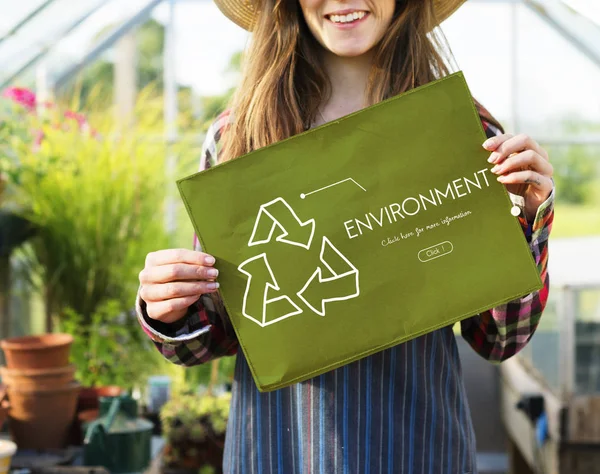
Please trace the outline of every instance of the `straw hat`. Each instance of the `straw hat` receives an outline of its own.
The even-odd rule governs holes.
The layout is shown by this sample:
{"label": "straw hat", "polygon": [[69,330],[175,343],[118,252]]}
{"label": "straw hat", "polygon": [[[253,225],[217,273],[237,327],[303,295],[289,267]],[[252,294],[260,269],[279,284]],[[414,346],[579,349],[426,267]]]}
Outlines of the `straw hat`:
{"label": "straw hat", "polygon": [[[215,0],[216,4],[223,14],[235,23],[246,30],[251,31],[254,23],[257,12],[255,4],[257,0]],[[434,0],[434,4],[437,18],[440,23],[453,14],[466,0]]]}

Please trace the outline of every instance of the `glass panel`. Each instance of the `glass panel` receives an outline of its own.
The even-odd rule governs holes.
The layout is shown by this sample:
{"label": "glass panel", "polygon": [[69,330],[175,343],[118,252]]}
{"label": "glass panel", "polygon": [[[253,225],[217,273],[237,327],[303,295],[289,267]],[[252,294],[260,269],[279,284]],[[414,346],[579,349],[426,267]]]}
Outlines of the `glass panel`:
{"label": "glass panel", "polygon": [[[542,142],[541,145],[547,150],[554,169],[554,178],[557,194],[555,219],[552,231],[552,239],[590,235],[600,235],[600,144],[593,145],[579,144],[562,145]],[[581,264],[572,270],[577,274],[570,273],[565,284],[587,284],[591,281],[598,282],[598,270]],[[583,257],[577,261],[584,262]]]}
{"label": "glass panel", "polygon": [[577,293],[576,304],[576,311],[577,319],[575,333],[576,352],[575,357],[575,376],[576,394],[600,394],[600,289],[581,290]]}
{"label": "glass panel", "polygon": [[[0,38],[5,36],[7,34],[18,24],[36,9],[40,7],[46,0],[23,0],[16,2],[9,0],[0,0],[0,6],[2,9],[2,14],[0,17]],[[10,2],[10,8],[7,7]]]}
{"label": "glass panel", "polygon": [[600,26],[600,6],[597,2],[593,2],[588,0],[562,0],[563,3],[570,7],[591,20]]}
{"label": "glass panel", "polygon": [[548,387],[558,393],[560,388],[559,369],[560,345],[561,319],[559,313],[560,304],[562,293],[559,289],[550,292],[549,298],[546,307],[535,334],[523,351],[520,354],[527,359],[533,367],[543,378]]}
{"label": "glass panel", "polygon": [[12,36],[6,39],[0,46],[0,63],[9,66],[2,69],[0,73],[0,81],[4,81],[38,55],[54,45],[70,28],[78,20],[102,3],[102,0],[80,0],[76,2],[69,0],[56,0],[41,13],[33,18]]}
{"label": "glass panel", "polygon": [[518,11],[517,87],[516,98],[519,131],[527,133],[540,139],[551,138],[555,141],[564,138],[572,139],[576,137],[595,136],[600,143],[600,96],[597,91],[600,80],[600,68],[529,8],[521,6]]}
{"label": "glass panel", "polygon": [[600,82],[600,68],[548,23],[530,8],[521,3],[503,2],[468,2],[452,15],[442,26],[458,65],[463,71],[473,95],[511,132],[528,133],[539,140],[556,141],[593,136],[600,143],[600,97],[597,86]]}
{"label": "glass panel", "polygon": [[511,5],[499,2],[490,3],[476,2],[466,2],[447,20],[442,24],[442,28],[459,68],[463,71],[472,94],[499,120],[506,126],[511,119],[511,94],[510,71],[511,63],[510,50]]}
{"label": "glass panel", "polygon": [[[148,4],[151,0],[130,0],[125,4],[118,0],[107,0],[97,11],[66,36],[57,42],[44,61],[49,65],[48,76],[52,81],[62,72],[75,63],[81,62],[97,43],[104,39],[119,25],[128,20]],[[110,60],[113,49],[109,47],[98,59],[105,58]]]}

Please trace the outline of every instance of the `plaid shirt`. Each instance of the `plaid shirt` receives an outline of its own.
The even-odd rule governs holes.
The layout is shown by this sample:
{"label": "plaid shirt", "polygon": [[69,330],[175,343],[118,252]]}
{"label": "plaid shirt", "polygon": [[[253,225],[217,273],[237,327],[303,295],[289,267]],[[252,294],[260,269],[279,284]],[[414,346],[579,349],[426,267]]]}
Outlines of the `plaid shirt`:
{"label": "plaid shirt", "polygon": [[[224,473],[280,474],[321,473],[404,473],[419,472],[457,474],[475,473],[475,442],[454,334],[451,325],[317,377],[274,392],[260,393],[257,389],[228,317],[217,295],[203,295],[178,324],[168,326],[147,317],[143,300],[137,299],[138,317],[142,327],[164,357],[174,363],[187,366],[205,363],[216,358],[238,353],[232,391],[232,401],[225,448]],[[475,351],[490,361],[500,362],[512,356],[525,346],[535,331],[547,301],[549,286],[547,245],[553,219],[554,188],[548,199],[540,206],[532,223],[519,219],[544,284],[541,290],[484,312],[461,322],[462,335]],[[219,140],[231,117],[226,111],[210,127],[202,151],[200,171],[216,164],[219,152]],[[500,132],[489,123],[481,119],[488,138]],[[514,203],[523,199],[511,194]],[[195,250],[201,250],[199,242],[195,239]]]}

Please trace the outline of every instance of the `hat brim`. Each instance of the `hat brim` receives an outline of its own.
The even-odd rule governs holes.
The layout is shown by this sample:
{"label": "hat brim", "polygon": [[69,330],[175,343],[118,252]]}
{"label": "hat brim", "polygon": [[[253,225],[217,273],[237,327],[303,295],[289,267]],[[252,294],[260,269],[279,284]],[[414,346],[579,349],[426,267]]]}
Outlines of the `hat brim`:
{"label": "hat brim", "polygon": [[[248,31],[252,31],[257,14],[257,10],[250,0],[215,0],[216,5],[224,15],[239,26]],[[437,21],[441,23],[453,14],[466,0],[434,0],[434,4],[436,13]]]}

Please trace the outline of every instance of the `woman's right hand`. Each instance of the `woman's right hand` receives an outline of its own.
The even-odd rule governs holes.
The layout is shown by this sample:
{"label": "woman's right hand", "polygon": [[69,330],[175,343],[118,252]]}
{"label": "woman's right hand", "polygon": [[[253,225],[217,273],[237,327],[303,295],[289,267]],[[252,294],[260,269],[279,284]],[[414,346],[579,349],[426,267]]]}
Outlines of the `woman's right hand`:
{"label": "woman's right hand", "polygon": [[199,299],[202,294],[217,292],[219,284],[213,280],[218,276],[218,270],[213,267],[215,261],[214,257],[201,252],[184,249],[169,249],[149,253],[146,258],[145,267],[139,274],[141,298],[146,302],[146,310],[149,317],[167,324],[172,323],[184,317],[189,307]]}

